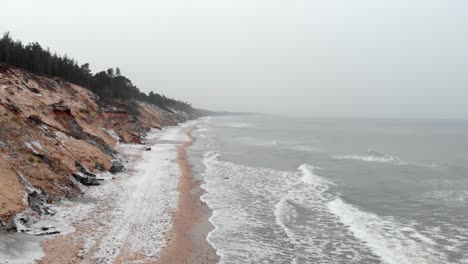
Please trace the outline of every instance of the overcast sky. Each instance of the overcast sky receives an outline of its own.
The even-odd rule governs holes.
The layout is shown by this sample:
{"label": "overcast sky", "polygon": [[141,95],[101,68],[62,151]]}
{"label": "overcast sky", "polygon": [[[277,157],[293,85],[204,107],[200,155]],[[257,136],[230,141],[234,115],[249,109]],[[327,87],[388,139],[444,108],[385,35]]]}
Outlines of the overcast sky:
{"label": "overcast sky", "polygon": [[0,31],[10,31],[14,38],[27,42],[36,41],[62,54],[66,53],[81,63],[89,62],[94,72],[116,66],[144,92],[153,91],[191,102],[196,107],[216,110],[249,111],[295,115],[383,117],[468,118],[468,1],[464,0],[245,0],[135,0],[129,1],[111,0],[46,0],[3,0],[1,6]]}

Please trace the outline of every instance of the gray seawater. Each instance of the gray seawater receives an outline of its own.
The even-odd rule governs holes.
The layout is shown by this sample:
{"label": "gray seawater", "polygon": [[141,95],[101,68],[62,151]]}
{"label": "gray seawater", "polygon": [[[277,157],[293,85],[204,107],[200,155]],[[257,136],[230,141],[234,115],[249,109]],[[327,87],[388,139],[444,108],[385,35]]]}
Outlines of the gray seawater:
{"label": "gray seawater", "polygon": [[206,182],[202,186],[206,191],[202,198],[214,212],[211,221],[216,227],[207,238],[221,257],[221,263],[468,263],[468,121],[383,120],[363,119],[306,119],[266,116],[244,116],[240,117],[213,117],[202,119],[195,130],[196,142],[189,152],[197,175]]}

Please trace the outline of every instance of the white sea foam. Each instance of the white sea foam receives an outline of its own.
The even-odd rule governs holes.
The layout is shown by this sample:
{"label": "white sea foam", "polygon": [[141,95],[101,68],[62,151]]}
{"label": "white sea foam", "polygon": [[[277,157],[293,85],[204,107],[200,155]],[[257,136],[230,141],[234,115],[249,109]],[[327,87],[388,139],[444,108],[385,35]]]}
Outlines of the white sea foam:
{"label": "white sea foam", "polygon": [[[424,235],[429,236],[440,245],[443,245],[444,248],[449,251],[458,258],[458,262],[456,259],[452,259],[452,263],[460,263],[467,264],[466,259],[468,256],[468,251],[466,250],[468,247],[468,237],[465,235],[468,234],[468,228],[446,222],[440,222],[436,225],[428,226],[423,226],[423,231],[421,231]],[[460,219],[453,218],[454,222],[462,222],[466,220],[464,216],[460,216]],[[416,227],[422,227],[417,223],[412,224]]]}
{"label": "white sea foam", "polygon": [[421,200],[425,201],[443,203],[444,206],[456,207],[468,205],[468,190],[446,189],[441,190],[437,190],[426,192],[421,195]]}
{"label": "white sea foam", "polygon": [[354,236],[366,243],[367,246],[386,263],[404,264],[431,263],[444,263],[446,260],[446,256],[435,248],[436,243],[430,238],[420,233],[410,226],[406,226],[389,217],[381,217],[375,214],[368,212],[364,212],[353,206],[344,202],[340,197],[326,204],[330,211],[338,217],[340,221],[348,227],[352,232]]}
{"label": "white sea foam", "polygon": [[287,201],[287,199],[283,197],[280,200],[275,206],[275,210],[274,211],[275,217],[277,224],[281,226],[285,229],[286,229],[283,219],[285,215],[284,210],[285,212],[284,206],[285,208],[285,204]]}
{"label": "white sea foam", "polygon": [[293,150],[304,152],[318,152],[322,150],[320,148],[312,147],[304,145],[295,145],[291,147],[289,147]]}
{"label": "white sea foam", "polygon": [[[449,259],[445,252],[463,252],[462,248],[468,244],[462,232],[454,227],[445,227],[437,232],[428,230],[423,224],[410,219],[385,217],[366,211],[344,201],[336,190],[338,187],[329,178],[321,176],[321,168],[308,164],[302,164],[297,171],[283,171],[245,166],[224,160],[223,155],[216,152],[206,153],[203,162],[207,168],[203,174],[206,182],[202,187],[208,192],[201,197],[213,211],[211,221],[216,228],[208,235],[208,239],[221,257],[220,263],[243,263],[246,259],[254,263],[409,263],[447,263]],[[335,159],[351,160],[398,165],[422,165],[404,161],[395,156],[370,151],[362,155],[336,155]],[[271,139],[257,139],[246,137],[237,139],[245,144],[263,146],[273,146]],[[314,151],[300,148],[296,145],[275,143],[275,148],[287,148],[302,151]],[[464,258],[463,253],[458,253],[458,261]],[[464,200],[457,195],[455,199]],[[445,238],[450,234],[450,241]]]}
{"label": "white sea foam", "polygon": [[[288,173],[266,169],[246,167],[219,160],[219,154],[215,152],[208,152],[203,160],[206,167],[205,175],[205,183],[201,186],[207,191],[201,198],[214,211],[210,219],[215,228],[208,236],[208,240],[217,250],[221,263],[241,263],[248,259],[249,261],[290,262],[294,256],[291,247],[289,240],[283,230],[277,223],[274,216],[275,212],[280,213],[275,207],[282,189],[287,187],[283,181]],[[261,239],[255,231],[264,228],[275,233],[284,232],[278,237],[274,237]],[[275,184],[265,184],[266,179]],[[248,203],[244,199],[252,199]]]}
{"label": "white sea foam", "polygon": [[231,123],[225,124],[229,127],[238,128],[245,128],[250,127],[250,125],[246,123],[234,122],[236,123]]}
{"label": "white sea foam", "polygon": [[391,164],[396,165],[410,165],[424,167],[429,167],[434,168],[438,166],[435,164],[425,164],[405,161],[395,156],[390,155],[381,153],[374,151],[368,151],[365,155],[347,154],[341,154],[332,156],[332,158],[339,160],[354,160],[366,162],[383,163]]}
{"label": "white sea foam", "polygon": [[388,155],[381,156],[365,155],[356,155],[348,154],[344,154],[342,155],[336,155],[332,157],[339,160],[358,160],[368,162],[391,163],[390,162],[400,161],[398,159],[392,156]]}
{"label": "white sea foam", "polygon": [[[333,191],[334,183],[318,175],[313,171],[320,168],[305,163],[299,167],[299,172],[285,172],[262,168],[253,168],[219,160],[219,153],[211,152],[205,156],[204,163],[207,168],[204,175],[206,182],[203,186],[208,192],[201,197],[213,209],[213,215],[210,220],[216,228],[208,236],[209,241],[221,256],[221,263],[236,263],[244,259],[259,262],[267,262],[271,259],[281,262],[294,263],[335,263],[345,260],[350,263],[380,262],[391,263],[443,263],[447,257],[436,249],[437,243],[429,236],[417,231],[411,224],[404,224],[392,218],[385,218],[361,210],[345,202]],[[273,237],[257,232],[262,228],[268,228]],[[273,226],[267,215],[272,215],[278,230]]]}
{"label": "white sea foam", "polygon": [[304,164],[299,171],[291,172],[260,168],[249,167],[220,160],[220,154],[211,151],[203,160],[206,170],[204,174],[206,183],[201,186],[207,191],[202,198],[214,212],[210,220],[216,228],[208,236],[208,240],[217,251],[221,258],[220,263],[242,263],[247,259],[254,263],[333,263],[345,259],[351,262],[356,262],[366,259],[375,259],[367,249],[360,242],[353,238],[350,232],[336,221],[336,216],[330,213],[324,202],[330,200],[334,195],[330,188],[331,182],[313,173],[314,166]]}
{"label": "white sea foam", "polygon": [[[337,175],[333,164],[345,165],[350,167],[373,166],[384,170],[399,168],[397,172],[421,171],[421,167],[436,167],[430,162],[422,161],[399,152],[379,153],[374,151],[343,153],[332,158],[340,161],[323,160],[322,153],[313,153],[308,157],[297,151],[308,152],[317,151],[311,146],[292,141],[278,135],[253,133],[249,135],[243,134],[236,137],[222,140],[236,140],[252,149],[256,145],[268,156],[268,149],[289,154],[291,158],[308,160],[311,164],[302,164],[297,170],[283,171],[247,166],[242,164],[265,164],[254,160],[243,160],[237,151],[221,144],[213,144],[222,155],[211,153],[204,160],[206,170],[204,174],[207,193],[202,199],[213,209],[212,222],[216,228],[207,238],[221,256],[221,263],[243,263],[247,261],[254,263],[424,263],[466,263],[468,243],[466,225],[463,211],[458,215],[443,215],[453,209],[459,212],[466,203],[465,192],[444,191],[428,193],[427,202],[446,203],[450,206],[459,205],[461,209],[441,207],[436,209],[432,206],[424,207],[424,203],[412,203],[414,197],[410,195],[411,203],[398,206],[395,200],[350,203],[346,195],[342,195],[337,191],[343,189],[351,201],[373,197],[374,193],[357,195],[354,191],[366,190],[368,182],[363,182],[363,188],[356,189],[352,186],[340,186],[340,182],[347,182],[346,175]],[[322,169],[312,165],[314,159],[321,160]],[[261,159],[263,153],[256,153],[248,158]],[[424,214],[431,214],[434,209],[433,219],[423,219]],[[395,217],[380,215],[373,212],[385,212]],[[421,189],[416,189],[413,194],[419,197]],[[275,247],[280,255],[273,259]],[[378,211],[371,209],[382,203]],[[211,135],[215,140],[223,135]],[[416,208],[415,212],[408,212],[408,208]],[[432,185],[425,181],[423,187]],[[444,179],[437,178],[437,185]],[[336,179],[336,185],[329,179]],[[291,160],[284,163],[287,167]],[[209,135],[209,129],[203,133]],[[424,177],[429,181],[433,177]],[[199,141],[207,142],[206,138]],[[211,148],[200,147],[206,150]]]}
{"label": "white sea foam", "polygon": [[265,147],[276,146],[278,146],[279,145],[277,141],[275,140],[269,140],[261,139],[250,137],[239,137],[235,139],[240,142],[240,143],[248,145]]}
{"label": "white sea foam", "polygon": [[[284,140],[270,139],[272,140],[270,140],[262,138],[248,137],[244,136],[242,137],[237,137],[236,140],[243,144],[254,146],[269,147],[273,147],[282,149],[287,150],[295,150],[295,151],[307,153],[308,152],[320,152],[321,150],[320,148],[304,145],[292,145],[295,144]],[[207,130],[202,130],[205,131]]]}
{"label": "white sea foam", "polygon": [[314,169],[320,169],[320,167],[315,166],[307,164],[303,164],[298,168],[302,173],[302,175],[301,180],[306,183],[314,185],[318,185],[325,186],[328,184],[330,185],[334,185],[335,184],[331,181],[327,180],[326,179],[315,174],[314,173]]}
{"label": "white sea foam", "polygon": [[282,197],[279,202],[275,205],[274,216],[275,214],[275,219],[277,224],[282,227],[286,234],[291,239],[294,235],[290,229],[286,226],[285,222],[289,220],[290,220],[290,218],[294,216],[294,211],[288,210],[288,200],[286,197]]}

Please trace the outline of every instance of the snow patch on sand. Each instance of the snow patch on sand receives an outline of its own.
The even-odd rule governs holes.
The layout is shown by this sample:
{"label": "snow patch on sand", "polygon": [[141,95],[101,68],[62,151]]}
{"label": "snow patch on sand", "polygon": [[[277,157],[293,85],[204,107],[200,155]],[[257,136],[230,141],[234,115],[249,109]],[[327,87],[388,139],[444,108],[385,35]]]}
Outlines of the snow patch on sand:
{"label": "snow patch on sand", "polygon": [[40,243],[44,240],[43,238],[19,233],[11,233],[9,234],[1,234],[0,245],[0,263],[17,264],[32,264],[44,256]]}
{"label": "snow patch on sand", "polygon": [[[145,151],[141,145],[133,144],[118,144],[117,148],[124,159],[130,159],[135,162],[125,164],[131,170],[114,175],[104,173],[97,176],[105,179],[101,186],[93,187],[80,186],[84,192],[84,196],[73,201],[65,200],[51,207],[58,213],[53,216],[46,216],[34,225],[40,228],[46,226],[50,226],[64,234],[76,231],[71,225],[82,226],[81,231],[73,235],[73,239],[83,240],[84,244],[79,255],[89,257],[92,263],[138,263],[146,261],[154,261],[159,255],[162,248],[166,245],[169,233],[172,227],[172,213],[177,209],[179,193],[177,189],[180,173],[179,165],[175,161],[177,154],[177,146],[182,142],[188,139],[184,131],[185,126],[165,128],[163,131],[153,130],[148,135],[156,144],[151,145],[151,151]],[[0,263],[33,263],[44,255],[39,242],[54,236],[44,236],[38,237],[26,234],[17,233],[8,239],[2,235],[0,242]],[[32,149],[40,149],[36,144],[28,142]],[[69,138],[65,135],[60,135],[64,141]]]}
{"label": "snow patch on sand", "polygon": [[43,146],[37,141],[32,141],[30,142],[26,142],[24,143],[26,147],[27,146],[30,150],[31,149],[34,154],[38,154],[38,153],[37,149],[42,150],[43,150]]}
{"label": "snow patch on sand", "polygon": [[123,247],[127,246],[126,250],[130,252],[138,252],[149,258],[153,258],[157,256],[162,248],[166,243],[167,234],[171,227],[172,216],[170,212],[177,209],[178,194],[177,187],[180,174],[179,168],[173,161],[176,157],[176,146],[172,144],[159,144],[152,146],[152,151],[144,154],[136,175],[123,184],[122,195],[117,202],[117,206],[110,218],[109,229],[103,238],[95,255],[96,260],[102,263],[113,263]]}
{"label": "snow patch on sand", "polygon": [[121,139],[117,133],[114,130],[102,128],[100,129],[105,132],[114,139],[118,142],[120,142]]}
{"label": "snow patch on sand", "polygon": [[176,126],[178,127],[168,127],[164,129],[164,133],[161,133],[157,138],[161,141],[175,141],[182,142],[189,141],[189,140],[188,136],[184,133],[181,133],[181,126]]}

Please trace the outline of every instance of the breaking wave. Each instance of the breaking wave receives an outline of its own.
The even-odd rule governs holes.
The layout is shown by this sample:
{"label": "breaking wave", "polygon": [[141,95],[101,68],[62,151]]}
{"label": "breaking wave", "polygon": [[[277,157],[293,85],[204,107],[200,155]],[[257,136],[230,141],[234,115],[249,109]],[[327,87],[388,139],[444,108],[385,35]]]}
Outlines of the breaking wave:
{"label": "breaking wave", "polygon": [[302,173],[302,175],[301,180],[306,183],[309,184],[317,186],[322,186],[335,185],[334,183],[323,178],[315,174],[314,173],[314,169],[320,169],[320,167],[315,166],[307,164],[303,164],[298,168]]}
{"label": "breaking wave", "polygon": [[315,152],[322,151],[320,150],[322,149],[313,147],[302,145],[295,145],[291,147],[289,147],[293,150],[304,152]]}
{"label": "breaking wave", "polygon": [[338,217],[339,221],[346,225],[356,238],[366,243],[367,246],[386,263],[404,264],[407,263],[442,263],[446,261],[446,256],[437,249],[436,244],[431,238],[420,233],[411,226],[413,225],[399,223],[394,219],[390,217],[380,217],[373,213],[362,211],[338,198],[328,203],[327,205],[330,211]]}
{"label": "breaking wave", "polygon": [[230,123],[226,124],[228,127],[239,128],[245,128],[250,127],[250,125],[246,123]]}
{"label": "breaking wave", "polygon": [[349,154],[343,154],[332,156],[333,159],[340,160],[354,160],[366,162],[382,163],[386,163],[396,165],[411,165],[425,167],[438,167],[434,164],[423,164],[411,162],[404,161],[399,158],[395,156],[390,155],[381,153],[374,151],[368,151],[367,153],[363,155]]}
{"label": "breaking wave", "polygon": [[444,206],[459,207],[468,205],[468,191],[464,190],[446,189],[441,189],[443,190],[438,190],[427,192],[422,195],[420,199],[427,202],[435,202]]}
{"label": "breaking wave", "polygon": [[373,151],[369,151],[364,155],[345,154],[337,155],[333,156],[334,159],[343,160],[358,160],[368,162],[392,163],[404,163],[399,158],[389,155]]}
{"label": "breaking wave", "polygon": [[211,223],[216,227],[208,236],[208,240],[216,250],[220,258],[220,263],[244,263],[247,258],[251,263],[259,262],[290,262],[294,255],[293,247],[284,231],[277,223],[274,217],[275,205],[280,194],[287,186],[282,186],[283,179],[287,179],[290,173],[261,168],[253,168],[219,160],[219,154],[215,152],[207,152],[203,160],[206,169],[203,175],[206,181],[201,187],[207,191],[201,198],[212,210]]}
{"label": "breaking wave", "polygon": [[213,214],[210,220],[216,228],[208,235],[208,241],[216,248],[222,263],[241,263],[246,259],[259,263],[271,262],[292,263],[335,263],[344,261],[348,263],[440,263],[446,261],[446,256],[436,247],[437,243],[429,236],[417,231],[412,224],[399,221],[390,217],[381,217],[373,213],[364,211],[344,201],[335,190],[335,184],[330,180],[320,176],[315,171],[321,168],[304,163],[295,171],[280,171],[271,169],[250,167],[220,160],[220,154],[215,152],[207,152],[203,160],[206,169],[204,173],[205,182],[202,186],[206,191],[202,198],[212,210]]}

